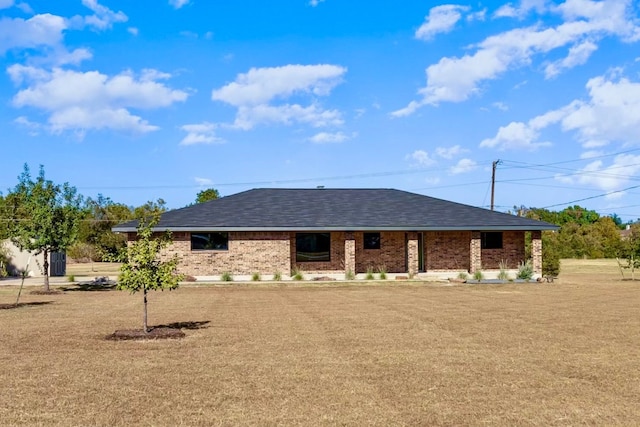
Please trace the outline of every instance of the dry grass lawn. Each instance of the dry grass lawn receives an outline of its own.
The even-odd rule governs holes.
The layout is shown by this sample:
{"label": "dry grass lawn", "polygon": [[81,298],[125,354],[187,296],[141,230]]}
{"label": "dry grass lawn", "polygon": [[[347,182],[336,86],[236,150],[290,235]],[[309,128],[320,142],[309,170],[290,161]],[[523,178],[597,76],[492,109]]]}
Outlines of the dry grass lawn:
{"label": "dry grass lawn", "polygon": [[[127,342],[106,341],[102,337],[117,330],[141,326],[141,296],[116,291],[94,292],[70,291],[55,296],[24,295],[23,302],[52,301],[44,305],[27,305],[13,310],[0,310],[0,424],[8,425],[440,425],[638,425],[640,413],[640,281],[622,281],[615,262],[565,261],[563,274],[552,284],[445,286],[439,284],[401,283],[344,285],[315,283],[276,285],[266,283],[183,287],[176,291],[150,294],[150,322],[157,325],[178,322],[196,322],[183,340]],[[13,301],[17,287],[0,287],[0,304]]]}

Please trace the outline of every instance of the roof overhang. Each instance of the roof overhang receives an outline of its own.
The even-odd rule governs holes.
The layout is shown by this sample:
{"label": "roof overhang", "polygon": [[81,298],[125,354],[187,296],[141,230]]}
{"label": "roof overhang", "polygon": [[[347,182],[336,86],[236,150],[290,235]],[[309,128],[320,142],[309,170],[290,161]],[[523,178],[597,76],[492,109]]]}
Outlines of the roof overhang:
{"label": "roof overhang", "polygon": [[[546,226],[485,226],[479,225],[477,226],[435,227],[424,226],[366,227],[350,227],[348,228],[335,226],[319,227],[185,227],[181,226],[157,227],[153,228],[153,232],[162,232],[166,231],[177,232],[271,232],[330,231],[435,231],[529,231],[558,230],[560,227],[552,225]],[[112,227],[112,231],[126,233],[138,231],[135,227],[117,227]]]}

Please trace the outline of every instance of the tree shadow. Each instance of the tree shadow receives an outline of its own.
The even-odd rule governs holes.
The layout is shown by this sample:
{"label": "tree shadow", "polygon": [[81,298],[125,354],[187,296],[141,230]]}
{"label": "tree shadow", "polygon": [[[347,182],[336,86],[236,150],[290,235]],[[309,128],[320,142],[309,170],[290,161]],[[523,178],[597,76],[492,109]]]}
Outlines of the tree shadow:
{"label": "tree shadow", "polygon": [[81,282],[69,287],[60,288],[66,292],[68,291],[75,292],[73,291],[95,292],[115,290],[117,283],[114,281],[104,277],[102,278],[97,278],[94,280],[86,282]]}
{"label": "tree shadow", "polygon": [[183,322],[175,322],[167,324],[153,326],[149,329],[161,328],[180,329],[195,330],[200,329],[205,329],[209,327],[208,325],[211,321],[187,321]]}
{"label": "tree shadow", "polygon": [[5,309],[15,309],[28,306],[37,306],[50,304],[54,302],[55,301],[38,301],[34,302],[21,302],[17,304],[13,303],[4,303],[0,304],[0,310]]}

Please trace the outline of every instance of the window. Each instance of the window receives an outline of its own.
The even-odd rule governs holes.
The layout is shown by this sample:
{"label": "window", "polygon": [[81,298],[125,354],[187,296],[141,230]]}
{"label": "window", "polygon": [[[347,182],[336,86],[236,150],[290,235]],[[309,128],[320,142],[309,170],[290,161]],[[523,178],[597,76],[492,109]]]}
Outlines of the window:
{"label": "window", "polygon": [[481,245],[482,249],[502,249],[503,245],[503,236],[502,232],[481,232]]}
{"label": "window", "polygon": [[191,233],[191,250],[228,250],[228,232],[213,232],[211,233]]}
{"label": "window", "polygon": [[323,262],[330,261],[330,250],[331,246],[330,241],[330,233],[296,233],[296,262]]}
{"label": "window", "polygon": [[380,233],[364,233],[363,235],[364,245],[364,249],[380,249],[381,244]]}

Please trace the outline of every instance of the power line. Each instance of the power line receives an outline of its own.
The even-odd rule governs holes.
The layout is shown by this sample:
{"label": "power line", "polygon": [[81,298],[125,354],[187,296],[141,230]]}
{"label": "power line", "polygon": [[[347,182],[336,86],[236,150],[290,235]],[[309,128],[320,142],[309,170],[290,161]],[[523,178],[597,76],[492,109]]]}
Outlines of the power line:
{"label": "power line", "polygon": [[640,184],[635,186],[629,187],[624,189],[613,191],[606,193],[585,198],[575,200],[567,202],[542,207],[542,209],[546,209],[559,206],[566,205],[583,201],[588,200],[604,197],[614,194],[615,194],[627,191],[633,189],[640,188]]}

